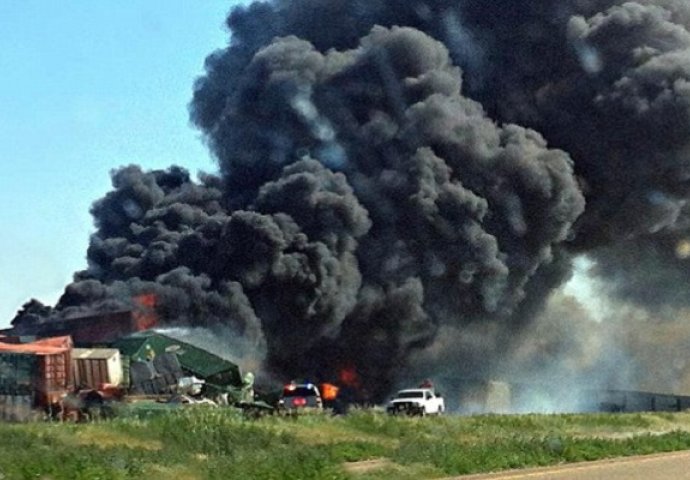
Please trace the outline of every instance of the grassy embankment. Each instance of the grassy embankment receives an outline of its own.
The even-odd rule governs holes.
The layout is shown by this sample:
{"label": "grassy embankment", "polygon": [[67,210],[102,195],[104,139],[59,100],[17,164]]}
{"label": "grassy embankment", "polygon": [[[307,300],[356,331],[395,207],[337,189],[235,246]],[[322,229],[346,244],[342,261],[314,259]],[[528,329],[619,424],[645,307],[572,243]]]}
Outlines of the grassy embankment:
{"label": "grassy embankment", "polygon": [[[392,418],[378,412],[362,411],[343,417],[304,415],[297,418],[271,417],[255,420],[246,419],[232,409],[193,408],[144,417],[124,416],[114,420],[88,424],[35,423],[18,425],[0,424],[0,476],[3,480],[24,479],[174,479],[350,479],[365,480],[438,478],[462,474],[684,449],[690,449],[690,414],[538,415],[422,418]],[[348,462],[378,459],[368,468],[347,468]]]}

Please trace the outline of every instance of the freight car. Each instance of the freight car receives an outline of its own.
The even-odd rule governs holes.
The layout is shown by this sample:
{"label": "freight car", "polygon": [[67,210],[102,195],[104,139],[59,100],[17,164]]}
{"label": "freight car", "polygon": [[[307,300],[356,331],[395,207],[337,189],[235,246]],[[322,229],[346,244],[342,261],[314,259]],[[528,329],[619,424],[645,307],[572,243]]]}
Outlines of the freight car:
{"label": "freight car", "polygon": [[71,372],[71,339],[67,337],[58,337],[25,344],[16,344],[0,342],[0,419],[23,421],[28,419],[34,409],[48,409],[51,405],[59,403],[66,393],[74,387]]}

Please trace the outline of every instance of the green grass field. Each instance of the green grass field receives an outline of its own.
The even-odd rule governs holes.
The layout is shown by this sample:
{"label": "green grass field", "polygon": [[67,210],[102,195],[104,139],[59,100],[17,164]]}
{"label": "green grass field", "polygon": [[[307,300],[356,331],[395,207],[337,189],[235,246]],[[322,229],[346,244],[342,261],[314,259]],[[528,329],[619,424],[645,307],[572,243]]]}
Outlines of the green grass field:
{"label": "green grass field", "polygon": [[[0,424],[0,479],[180,479],[351,479],[366,480],[440,478],[455,475],[657,452],[690,449],[690,413],[492,416],[423,418],[391,417],[377,411],[356,411],[344,417],[313,414],[296,417],[267,417],[252,421],[233,409],[194,408],[180,410],[138,410],[137,414],[125,412],[116,419],[85,424],[55,423]],[[351,463],[372,460],[368,463]]]}

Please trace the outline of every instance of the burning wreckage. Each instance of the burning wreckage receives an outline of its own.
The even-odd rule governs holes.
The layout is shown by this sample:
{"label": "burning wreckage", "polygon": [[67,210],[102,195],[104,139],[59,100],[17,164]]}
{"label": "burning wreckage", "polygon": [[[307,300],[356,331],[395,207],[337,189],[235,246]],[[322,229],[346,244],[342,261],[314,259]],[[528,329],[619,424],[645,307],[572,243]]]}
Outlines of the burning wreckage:
{"label": "burning wreckage", "polygon": [[[268,0],[234,8],[227,18],[231,41],[206,59],[206,73],[195,82],[189,112],[218,162],[218,174],[202,174],[195,181],[183,167],[147,171],[133,164],[112,171],[113,189],[92,205],[95,228],[87,253],[88,267],[76,274],[53,309],[30,301],[15,320],[15,329],[40,332],[47,317],[66,328],[82,312],[115,312],[131,309],[131,298],[152,294],[160,327],[184,325],[227,331],[232,351],[276,378],[338,379],[343,371],[355,372],[361,395],[379,403],[408,379],[442,375],[449,380],[443,391],[460,391],[464,378],[509,379],[517,385],[566,381],[602,391],[621,391],[631,387],[674,392],[690,390],[683,342],[689,331],[690,189],[690,5],[684,0],[495,0],[376,0],[368,2],[321,0]],[[562,288],[578,271],[578,262],[591,265],[586,274],[613,308],[604,322]],[[93,338],[85,320],[77,322],[78,340]]]}
{"label": "burning wreckage", "polygon": [[40,417],[61,418],[69,416],[80,419],[111,413],[115,402],[130,403],[153,400],[171,405],[192,404],[238,407],[251,417],[278,411],[293,413],[303,408],[329,408],[338,413],[346,411],[338,396],[341,387],[327,383],[319,385],[291,383],[285,386],[279,400],[277,393],[261,395],[254,391],[254,373],[248,372],[242,374],[239,366],[228,359],[194,343],[193,332],[173,329],[154,329],[157,323],[152,297],[135,298],[136,307],[132,310],[83,315],[57,320],[26,318],[0,334],[0,420],[23,421]]}
{"label": "burning wreckage", "polygon": [[[237,364],[184,338],[182,334],[191,331],[154,328],[158,323],[152,298],[135,300],[134,310],[84,315],[61,320],[23,321],[2,332],[0,338],[0,420],[23,421],[40,417],[81,419],[112,413],[114,402],[129,403],[153,399],[171,406],[189,404],[239,407],[252,417],[276,411],[294,414],[302,410],[329,409],[336,413],[346,413],[351,403],[371,404],[353,366],[342,369],[334,383],[288,382],[279,393],[258,398],[254,391],[254,375],[249,372],[242,374]],[[449,407],[429,379],[414,389],[403,390],[390,400],[386,408],[389,413],[422,414],[440,414],[447,410],[463,414],[531,412],[529,397],[552,398],[551,407],[542,411],[557,411],[569,402],[564,397],[571,394],[555,385],[535,385],[490,381],[441,378],[444,385],[461,384],[459,389],[451,392]],[[680,411],[690,408],[690,397],[621,390],[589,390],[587,403],[576,410],[628,412],[639,411]]]}
{"label": "burning wreckage", "polygon": [[[57,321],[16,325],[0,334],[0,419],[22,421],[46,415],[50,418],[62,418],[71,415],[81,419],[98,414],[112,412],[113,402],[132,402],[149,400],[174,404],[185,403],[235,406],[254,414],[273,411],[273,406],[255,398],[253,373],[248,372],[243,375],[236,364],[184,340],[173,337],[163,331],[146,329],[154,316],[148,311],[147,322],[139,322],[141,313],[123,311]],[[69,333],[74,335],[50,336],[55,333]]]}

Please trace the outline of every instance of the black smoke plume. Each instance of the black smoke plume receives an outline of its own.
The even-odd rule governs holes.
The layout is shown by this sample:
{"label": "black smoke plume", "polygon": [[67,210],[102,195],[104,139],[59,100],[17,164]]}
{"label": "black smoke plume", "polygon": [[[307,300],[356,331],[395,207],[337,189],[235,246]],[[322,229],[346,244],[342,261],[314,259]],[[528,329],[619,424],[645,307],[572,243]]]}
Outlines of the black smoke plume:
{"label": "black smoke plume", "polygon": [[88,253],[89,267],[68,286],[57,309],[104,308],[140,292],[157,292],[161,313],[168,321],[203,326],[226,325],[266,351],[266,367],[279,375],[336,378],[340,369],[355,367],[372,399],[382,397],[404,371],[416,371],[409,354],[431,349],[433,361],[451,363],[458,374],[488,375],[553,292],[570,276],[573,255],[589,255],[613,296],[645,305],[661,302],[688,303],[678,292],[688,284],[690,163],[690,7],[682,0],[562,0],[425,0],[273,0],[233,9],[226,22],[233,36],[228,46],[206,58],[206,75],[197,80],[190,109],[192,121],[201,130],[219,166],[219,176],[205,175],[197,183],[180,167],[146,173],[134,165],[113,172],[113,190],[92,206],[96,227]]}

